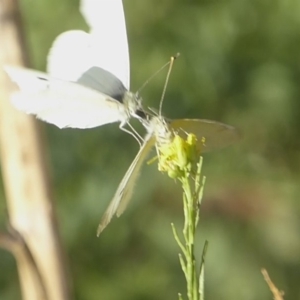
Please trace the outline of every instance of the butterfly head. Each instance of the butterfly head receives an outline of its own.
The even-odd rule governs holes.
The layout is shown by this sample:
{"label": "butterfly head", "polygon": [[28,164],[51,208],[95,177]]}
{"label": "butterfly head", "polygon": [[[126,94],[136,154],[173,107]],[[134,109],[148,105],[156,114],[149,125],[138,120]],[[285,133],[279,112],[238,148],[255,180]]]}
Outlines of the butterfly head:
{"label": "butterfly head", "polygon": [[146,117],[146,115],[142,106],[142,99],[139,95],[139,94],[127,91],[124,95],[123,99],[123,103],[126,108],[127,111],[129,116],[133,116],[138,119],[145,119]]}

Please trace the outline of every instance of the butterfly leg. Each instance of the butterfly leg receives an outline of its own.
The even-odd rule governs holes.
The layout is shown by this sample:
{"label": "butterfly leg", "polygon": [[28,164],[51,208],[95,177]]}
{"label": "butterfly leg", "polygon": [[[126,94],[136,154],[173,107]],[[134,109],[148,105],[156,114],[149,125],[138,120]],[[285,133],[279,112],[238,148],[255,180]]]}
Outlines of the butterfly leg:
{"label": "butterfly leg", "polygon": [[[124,123],[121,123],[119,127],[121,130],[129,134],[134,137],[134,138],[139,144],[141,148],[142,145],[143,138],[142,140],[142,138],[138,133],[132,126],[129,122]],[[128,125],[132,131],[126,129],[125,126],[127,124],[128,124]]]}

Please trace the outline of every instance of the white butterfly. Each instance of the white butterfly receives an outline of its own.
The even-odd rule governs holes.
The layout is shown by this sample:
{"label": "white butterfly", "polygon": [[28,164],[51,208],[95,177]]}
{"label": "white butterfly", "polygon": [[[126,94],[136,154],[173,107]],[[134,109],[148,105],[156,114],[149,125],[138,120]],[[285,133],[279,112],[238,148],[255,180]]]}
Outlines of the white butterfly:
{"label": "white butterfly", "polygon": [[56,38],[49,53],[47,70],[49,75],[39,72],[22,68],[7,66],[5,70],[11,78],[20,88],[20,92],[12,95],[12,103],[19,109],[38,118],[62,128],[66,127],[79,128],[91,128],[114,122],[120,122],[120,129],[135,135],[123,127],[128,123],[131,116],[138,118],[143,116],[140,98],[135,94],[129,92],[129,55],[123,5],[121,0],[82,0],[81,5],[81,11],[91,29],[90,33],[78,30],[74,30],[63,33]]}
{"label": "white butterfly", "polygon": [[[145,138],[142,146],[123,178],[115,194],[103,216],[101,221],[98,227],[97,234],[99,236],[115,214],[119,217],[125,210],[132,195],[135,183],[138,177],[142,165],[150,151],[155,144],[159,146],[166,143],[170,143],[175,133],[185,137],[187,132],[195,134],[198,140],[198,147],[201,148],[201,153],[225,147],[233,143],[239,139],[239,133],[234,127],[219,122],[201,119],[180,119],[169,121],[160,116],[156,117],[153,117],[149,120],[144,119],[143,124],[147,129],[148,133]],[[205,138],[205,143],[203,146],[202,138]]]}

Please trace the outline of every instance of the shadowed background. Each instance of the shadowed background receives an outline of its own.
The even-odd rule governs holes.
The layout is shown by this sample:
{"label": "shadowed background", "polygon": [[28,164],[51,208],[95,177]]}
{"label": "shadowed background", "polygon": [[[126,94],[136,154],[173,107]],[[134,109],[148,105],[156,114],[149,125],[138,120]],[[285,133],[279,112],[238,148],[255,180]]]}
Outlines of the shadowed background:
{"label": "shadowed background", "polygon": [[[263,0],[251,1],[230,0],[226,1],[124,0],[131,61],[131,90],[135,91],[175,53],[181,52],[172,72],[163,107],[164,115],[171,118],[203,118],[216,120],[233,125],[241,131],[243,137],[239,143],[221,151],[205,155],[203,172],[207,177],[198,236],[198,259],[205,239],[209,241],[206,263],[206,299],[271,299],[271,295],[260,273],[261,267],[265,267],[279,288],[285,290],[288,299],[299,299],[300,255],[299,153],[300,103],[299,75],[300,52],[300,4],[296,0],[276,1]],[[170,223],[174,221],[179,231],[182,225],[181,193],[177,183],[158,173],[155,165],[144,167],[130,206],[120,219],[114,219],[97,240],[96,233],[98,223],[121,179],[139,149],[136,141],[118,129],[117,123],[90,130],[60,129],[45,124],[45,133],[48,137],[49,153],[57,209],[61,232],[68,255],[76,299],[176,299],[178,291],[185,295],[185,286],[177,255],[179,251],[172,235]],[[27,41],[33,68],[44,71],[48,51],[55,37],[61,32],[71,29],[88,29],[78,10],[78,0],[22,0],[21,2]],[[10,254],[0,249],[0,295],[3,300],[20,299],[18,280],[14,259]],[[142,92],[145,106],[158,108],[166,73],[162,71]],[[3,227],[7,219],[3,189],[1,185],[0,216]]]}

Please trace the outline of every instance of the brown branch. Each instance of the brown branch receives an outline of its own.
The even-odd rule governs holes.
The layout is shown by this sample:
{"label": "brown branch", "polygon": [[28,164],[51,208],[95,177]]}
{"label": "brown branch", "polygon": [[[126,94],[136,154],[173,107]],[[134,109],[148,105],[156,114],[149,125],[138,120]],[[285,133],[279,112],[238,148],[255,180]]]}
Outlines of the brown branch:
{"label": "brown branch", "polygon": [[70,298],[65,261],[58,232],[52,197],[47,165],[47,157],[42,134],[38,125],[35,120],[22,113],[16,111],[8,101],[9,95],[15,88],[1,69],[3,64],[24,65],[28,62],[22,32],[22,24],[17,0],[0,0],[0,7],[0,139],[0,156],[10,225],[17,231],[21,238],[13,240],[6,237],[6,242],[15,249],[14,253],[17,263],[23,299],[28,300],[65,300]]}
{"label": "brown branch", "polygon": [[284,294],[284,292],[279,290],[278,289],[271,280],[266,269],[262,269],[261,271],[264,277],[264,278],[268,285],[270,290],[271,291],[273,295],[273,299],[276,300],[284,300],[283,296]]}
{"label": "brown branch", "polygon": [[40,299],[48,299],[43,280],[40,272],[32,254],[30,250],[25,241],[20,234],[11,227],[10,228],[9,233],[0,233],[0,247],[1,247],[11,252],[14,256],[18,258],[19,264],[26,265],[26,270],[28,270],[30,274],[28,280],[34,279],[33,283],[28,282],[29,285],[34,284],[35,289],[34,293],[39,295]]}

